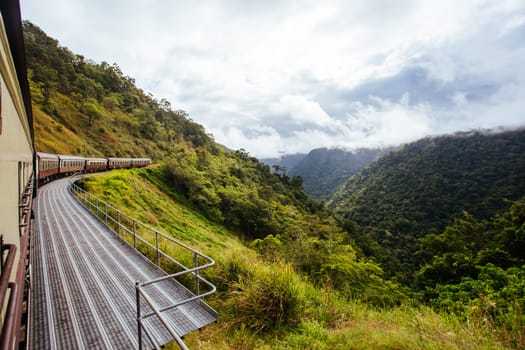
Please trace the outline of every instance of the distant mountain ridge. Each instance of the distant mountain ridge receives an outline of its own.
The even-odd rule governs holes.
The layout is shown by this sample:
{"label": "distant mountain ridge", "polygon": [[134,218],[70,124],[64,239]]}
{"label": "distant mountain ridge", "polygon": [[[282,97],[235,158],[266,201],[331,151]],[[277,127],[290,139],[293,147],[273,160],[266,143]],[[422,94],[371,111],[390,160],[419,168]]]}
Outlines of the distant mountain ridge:
{"label": "distant mountain ridge", "polygon": [[311,151],[304,157],[292,168],[288,171],[288,175],[292,176],[301,176],[303,179],[303,187],[309,195],[319,200],[328,200],[340,185],[373,161],[378,158],[387,151],[378,148],[374,149],[362,148],[350,151],[338,148],[329,149],[327,148],[319,148]]}

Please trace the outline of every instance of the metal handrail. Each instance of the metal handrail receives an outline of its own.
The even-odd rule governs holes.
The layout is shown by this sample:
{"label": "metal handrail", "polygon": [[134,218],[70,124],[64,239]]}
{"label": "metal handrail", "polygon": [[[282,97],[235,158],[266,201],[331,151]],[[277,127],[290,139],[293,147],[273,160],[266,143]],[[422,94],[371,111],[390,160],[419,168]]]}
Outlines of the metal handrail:
{"label": "metal handrail", "polygon": [[[187,303],[198,300],[215,293],[217,288],[210,282],[201,276],[198,272],[215,265],[214,259],[183,243],[147,225],[124,213],[115,207],[91,194],[78,186],[76,182],[80,179],[78,175],[70,179],[69,189],[78,202],[91,212],[103,222],[122,240],[142,254],[137,247],[137,242],[141,242],[145,246],[155,250],[156,259],[155,264],[161,269],[161,256],[178,266],[182,271],[143,282],[136,282],[137,314],[137,321],[139,341],[139,349],[142,349],[142,330],[155,343],[143,323],[146,318],[156,316],[182,349],[187,349],[185,344],[161,313],[168,311]],[[190,274],[195,277],[195,292],[193,296],[161,308],[156,306],[152,299],[146,294],[144,287]],[[188,267],[162,250],[159,244],[159,238],[174,244],[193,254],[194,267]],[[140,227],[152,232],[155,238],[155,245],[136,233]],[[152,311],[143,315],[141,313],[140,298],[144,299],[151,307]],[[127,233],[133,237],[133,245],[121,236]],[[210,289],[206,292],[201,293],[200,288],[201,281]],[[131,228],[122,223],[127,220],[133,224]],[[206,260],[206,264],[199,264],[199,258]],[[109,223],[116,225],[116,229],[112,228]]]}

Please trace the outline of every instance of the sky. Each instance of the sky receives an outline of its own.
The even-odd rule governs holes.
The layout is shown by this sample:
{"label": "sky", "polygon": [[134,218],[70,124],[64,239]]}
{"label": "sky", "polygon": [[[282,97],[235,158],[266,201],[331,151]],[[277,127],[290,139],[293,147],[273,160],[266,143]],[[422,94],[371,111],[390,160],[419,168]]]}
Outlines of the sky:
{"label": "sky", "polygon": [[284,154],[305,153],[320,147],[383,147],[409,142],[425,136],[487,128],[512,128],[525,125],[525,0],[398,0],[198,0],[21,0],[22,15],[72,51],[96,62],[116,63],[126,75],[136,79],[137,86],[159,99],[166,98],[174,109],[183,109],[220,143],[232,149],[244,149],[259,158],[277,157]]}

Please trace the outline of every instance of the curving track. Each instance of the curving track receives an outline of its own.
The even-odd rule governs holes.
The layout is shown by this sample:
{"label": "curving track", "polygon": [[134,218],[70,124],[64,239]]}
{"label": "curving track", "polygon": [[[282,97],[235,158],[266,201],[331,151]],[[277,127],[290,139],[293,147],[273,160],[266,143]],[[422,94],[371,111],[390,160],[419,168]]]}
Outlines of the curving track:
{"label": "curving track", "polygon": [[[43,186],[40,190],[35,206],[35,222],[31,245],[31,287],[29,321],[29,349],[129,349],[138,347],[136,315],[135,282],[148,280],[166,275],[161,270],[120,240],[102,223],[76,202],[67,189],[68,179],[62,179]],[[184,335],[216,320],[216,312],[200,300],[179,307],[166,315],[179,335]],[[175,281],[167,281],[147,291],[160,306],[183,300],[192,294]],[[152,318],[147,326],[161,344],[171,341],[171,336]],[[146,348],[151,347],[151,343],[145,343]]]}

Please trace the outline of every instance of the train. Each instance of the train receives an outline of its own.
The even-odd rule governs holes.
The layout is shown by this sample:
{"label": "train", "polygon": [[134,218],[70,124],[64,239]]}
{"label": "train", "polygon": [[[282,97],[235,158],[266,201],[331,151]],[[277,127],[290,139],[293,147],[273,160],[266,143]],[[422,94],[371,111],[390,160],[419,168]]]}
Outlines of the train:
{"label": "train", "polygon": [[38,184],[42,184],[57,178],[74,174],[75,173],[89,173],[105,171],[115,169],[125,169],[145,167],[151,164],[151,158],[93,158],[68,155],[64,155],[36,152],[36,165],[37,173],[36,177]]}
{"label": "train", "polygon": [[33,122],[29,84],[28,83],[19,0],[0,0],[0,175],[0,310],[0,349],[24,348],[23,325],[27,308],[27,296],[29,292],[29,252],[32,217],[32,201],[34,193],[34,168],[35,154],[33,130]]}

